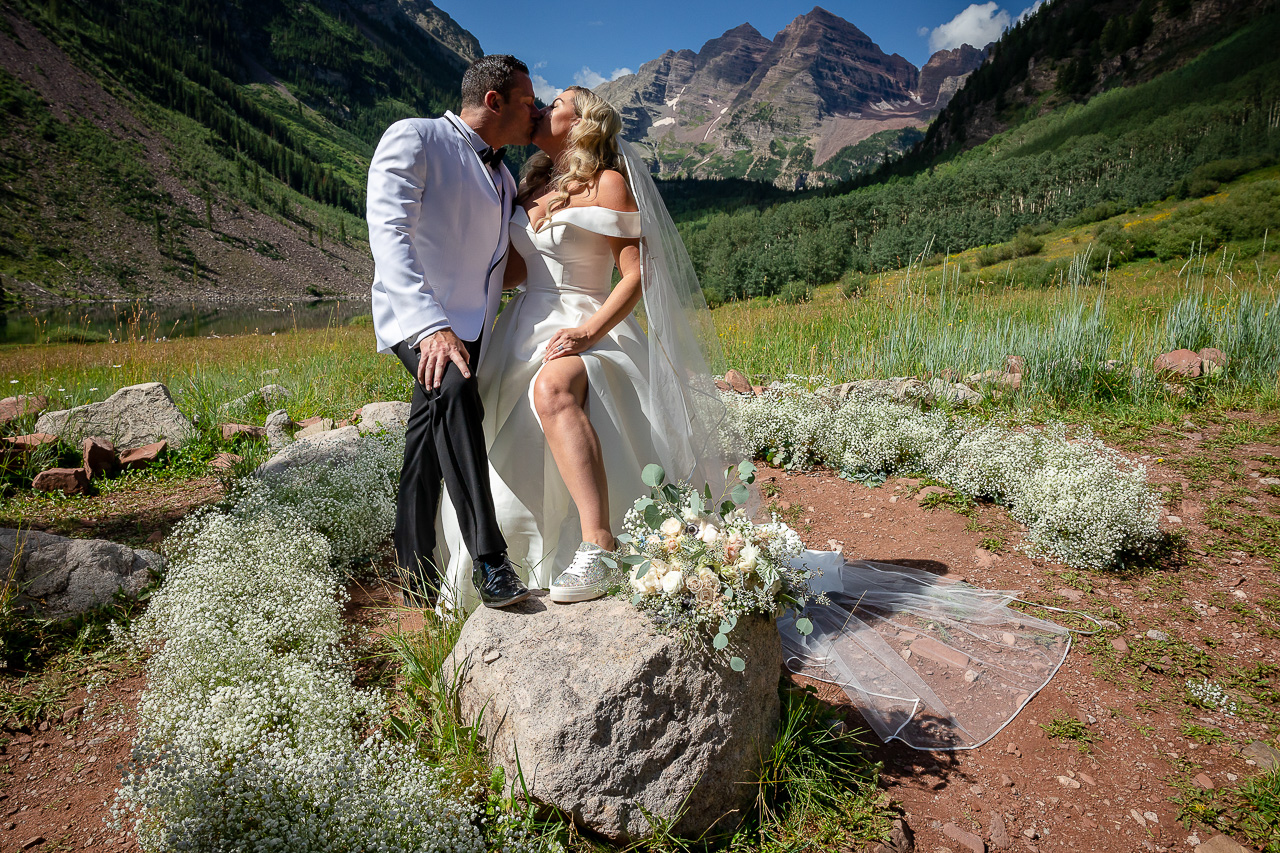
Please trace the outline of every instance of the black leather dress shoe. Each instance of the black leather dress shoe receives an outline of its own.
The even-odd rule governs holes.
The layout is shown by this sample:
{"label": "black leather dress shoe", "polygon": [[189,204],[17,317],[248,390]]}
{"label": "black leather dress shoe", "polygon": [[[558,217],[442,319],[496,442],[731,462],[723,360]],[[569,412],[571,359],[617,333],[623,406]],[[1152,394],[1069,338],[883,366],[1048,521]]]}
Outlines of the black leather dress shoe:
{"label": "black leather dress shoe", "polygon": [[484,605],[491,608],[502,608],[529,598],[530,592],[520,579],[510,561],[504,558],[501,564],[495,565],[478,560],[473,563],[473,582]]}

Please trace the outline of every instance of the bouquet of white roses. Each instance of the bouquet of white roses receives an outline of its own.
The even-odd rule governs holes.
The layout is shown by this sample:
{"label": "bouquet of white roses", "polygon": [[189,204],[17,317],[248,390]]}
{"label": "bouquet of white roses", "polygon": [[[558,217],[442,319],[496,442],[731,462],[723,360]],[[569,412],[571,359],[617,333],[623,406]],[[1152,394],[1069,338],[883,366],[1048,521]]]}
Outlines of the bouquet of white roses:
{"label": "bouquet of white roses", "polygon": [[[637,499],[626,515],[618,549],[610,565],[626,567],[634,605],[650,614],[660,629],[689,640],[711,638],[716,651],[725,651],[740,617],[755,613],[773,617],[788,608],[799,613],[811,596],[807,581],[818,573],[792,563],[804,548],[797,533],[775,517],[769,523],[753,524],[744,509],[756,468],[746,460],[736,468],[725,469],[726,491],[715,504],[709,484],[699,490],[688,483],[666,483],[665,471],[658,465],[646,465],[641,478],[651,489],[650,496]],[[729,663],[736,672],[745,669],[745,660],[733,654]],[[798,618],[795,625],[803,634],[813,629],[808,619]]]}

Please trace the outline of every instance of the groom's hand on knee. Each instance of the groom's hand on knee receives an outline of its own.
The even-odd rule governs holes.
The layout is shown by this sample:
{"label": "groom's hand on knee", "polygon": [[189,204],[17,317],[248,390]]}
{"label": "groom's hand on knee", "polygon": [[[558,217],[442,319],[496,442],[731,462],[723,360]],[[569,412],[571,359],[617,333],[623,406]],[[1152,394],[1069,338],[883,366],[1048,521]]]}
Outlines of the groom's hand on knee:
{"label": "groom's hand on knee", "polygon": [[418,344],[420,359],[418,366],[417,379],[424,388],[436,390],[441,386],[444,374],[450,361],[455,364],[464,378],[470,378],[469,361],[469,354],[462,340],[448,328],[444,328],[430,335]]}

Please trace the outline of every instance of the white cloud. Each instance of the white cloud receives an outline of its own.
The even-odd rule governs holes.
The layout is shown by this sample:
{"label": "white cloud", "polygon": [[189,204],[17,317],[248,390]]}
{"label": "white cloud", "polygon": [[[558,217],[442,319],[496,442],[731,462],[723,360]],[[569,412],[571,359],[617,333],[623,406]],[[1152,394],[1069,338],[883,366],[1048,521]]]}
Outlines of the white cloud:
{"label": "white cloud", "polygon": [[917,29],[917,35],[920,37],[925,37],[929,35],[930,29],[922,26]]}
{"label": "white cloud", "polygon": [[632,69],[624,67],[614,69],[611,75],[606,77],[584,65],[581,70],[574,75],[574,81],[577,85],[592,89],[606,82],[634,73]]}
{"label": "white cloud", "polygon": [[544,103],[549,104],[555,97],[558,93],[559,89],[551,84],[546,78],[539,74],[533,73],[530,78],[535,90],[535,95]]}
{"label": "white cloud", "polygon": [[1014,22],[1016,24],[1021,23],[1039,10],[1047,0],[1036,0],[1033,4],[1022,11],[1017,17]]}
{"label": "white cloud", "polygon": [[972,4],[955,16],[952,20],[933,29],[929,37],[929,47],[932,52],[954,48],[966,43],[978,49],[999,38],[1003,31],[1011,25],[1012,19],[1009,13],[1003,10],[993,1],[982,4]]}

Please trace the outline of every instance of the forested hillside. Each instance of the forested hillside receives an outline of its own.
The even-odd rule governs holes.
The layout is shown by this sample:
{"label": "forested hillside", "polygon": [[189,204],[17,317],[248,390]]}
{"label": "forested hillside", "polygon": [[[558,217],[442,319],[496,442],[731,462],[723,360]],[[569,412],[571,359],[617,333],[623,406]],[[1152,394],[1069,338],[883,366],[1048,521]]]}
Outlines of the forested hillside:
{"label": "forested hillside", "polygon": [[[837,195],[807,198],[767,208],[689,217],[680,226],[711,301],[778,293],[794,281],[808,286],[831,281],[850,271],[870,271],[898,267],[930,245],[939,252],[1010,240],[1021,228],[1071,219],[1100,218],[1174,194],[1208,194],[1215,182],[1274,161],[1280,154],[1280,61],[1273,47],[1280,42],[1280,14],[1273,10],[1255,15],[1252,21],[1186,65],[1129,88],[1115,88],[1024,123],[971,150],[904,176],[880,177],[883,182]],[[1280,222],[1250,221],[1261,239],[1266,228],[1279,229]]]}
{"label": "forested hillside", "polygon": [[280,0],[46,0],[7,0],[0,11],[0,286],[13,298],[80,297],[243,298],[366,292],[370,265],[363,241],[363,194],[368,158],[385,125],[403,116],[433,114],[454,106],[470,36],[429,3],[419,4],[437,33],[453,36],[447,45],[410,19],[396,3],[285,3]]}

